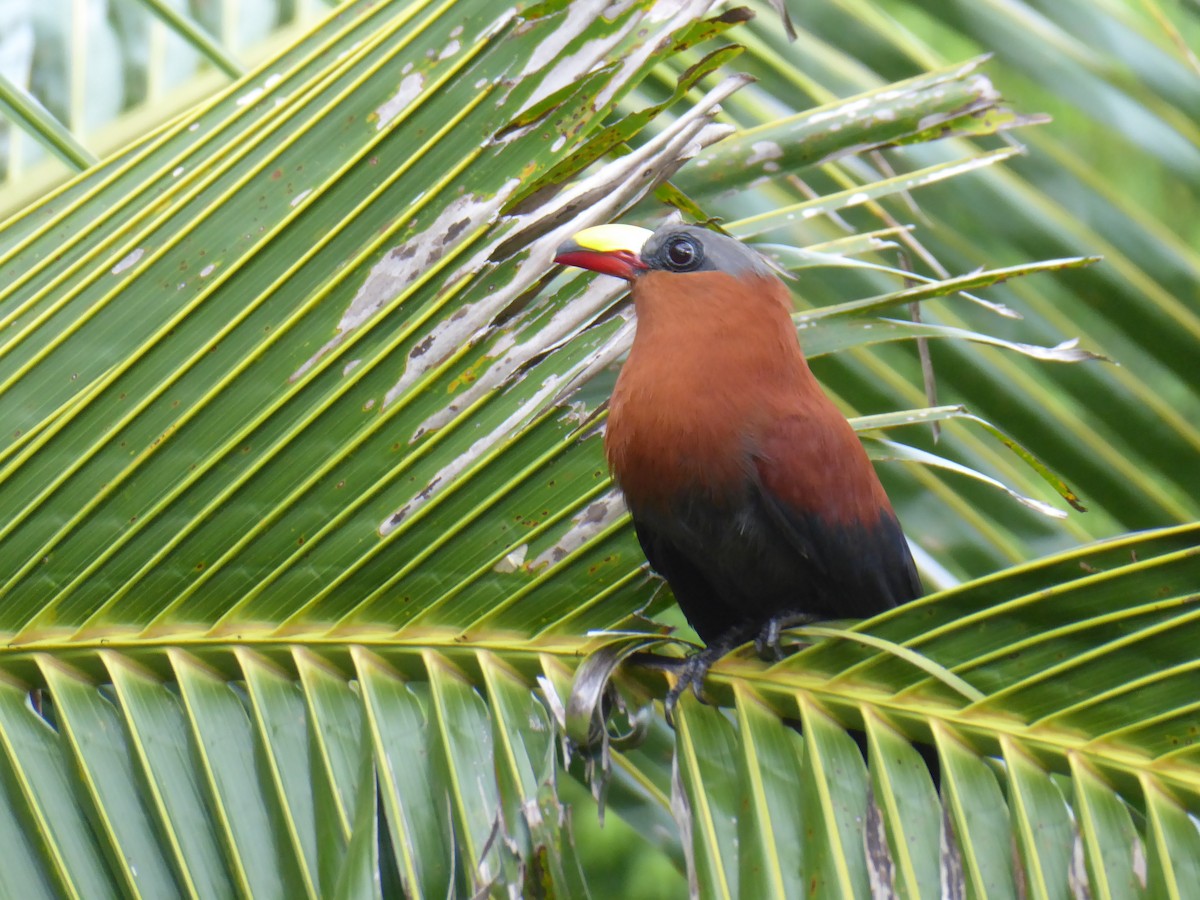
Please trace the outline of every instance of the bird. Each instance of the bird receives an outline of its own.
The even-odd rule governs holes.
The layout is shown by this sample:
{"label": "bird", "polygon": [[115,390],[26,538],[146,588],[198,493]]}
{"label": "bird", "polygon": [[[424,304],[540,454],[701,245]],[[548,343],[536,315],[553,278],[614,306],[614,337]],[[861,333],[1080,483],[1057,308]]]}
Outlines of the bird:
{"label": "bird", "polygon": [[855,431],[810,371],[791,315],[795,306],[790,292],[765,256],[732,237],[701,226],[671,223],[654,230],[612,223],[582,229],[558,247],[555,262],[629,280],[636,321],[633,341],[609,400],[603,448],[614,482],[623,494],[640,545],[651,568],[666,580],[681,610],[706,647],[688,656],[664,701],[669,722],[682,692],[690,686],[699,700],[707,672],[717,659],[753,638],[761,654],[780,656],[780,630],[812,621],[867,617],[910,601],[923,593],[911,551],[888,497]]}

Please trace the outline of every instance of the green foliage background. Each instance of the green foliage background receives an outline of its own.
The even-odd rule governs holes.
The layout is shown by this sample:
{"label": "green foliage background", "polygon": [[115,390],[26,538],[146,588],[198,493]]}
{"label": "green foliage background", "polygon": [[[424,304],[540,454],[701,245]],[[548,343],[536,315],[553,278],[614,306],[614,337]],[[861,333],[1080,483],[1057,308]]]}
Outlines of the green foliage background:
{"label": "green foliage background", "polygon": [[[978,896],[1187,896],[1200,868],[1194,686],[1200,334],[1195,223],[1200,95],[1194,10],[1147,1],[803,3],[791,44],[773,14],[706,19],[708,3],[522,4],[519,21],[483,2],[347,4],[315,31],[222,93],[91,168],[0,227],[0,631],[0,831],[2,892],[23,896],[322,896],[461,895],[519,885],[526,895],[731,896],[861,895],[874,882],[911,897],[953,888]],[[600,462],[595,416],[630,327],[618,288],[548,266],[558,236],[607,217],[651,222],[667,204],[717,217],[797,273],[798,328],[819,373],[867,439],[880,464],[931,586],[947,590],[840,636],[809,629],[815,645],[772,668],[742,653],[721,663],[709,683],[717,709],[686,703],[672,732],[650,704],[665,687],[658,675],[627,667],[614,677],[635,736],[585,753],[595,692],[649,624],[679,618],[647,572]],[[936,793],[909,743],[936,745],[944,779]],[[939,406],[929,413],[916,336],[928,337]],[[55,141],[55,127],[11,90],[4,101]],[[1066,508],[1061,473],[1090,511],[1051,519],[1039,507]],[[864,766],[845,727],[865,729],[872,753]],[[923,291],[922,325],[905,319],[913,289]],[[596,827],[601,785],[609,825]]]}

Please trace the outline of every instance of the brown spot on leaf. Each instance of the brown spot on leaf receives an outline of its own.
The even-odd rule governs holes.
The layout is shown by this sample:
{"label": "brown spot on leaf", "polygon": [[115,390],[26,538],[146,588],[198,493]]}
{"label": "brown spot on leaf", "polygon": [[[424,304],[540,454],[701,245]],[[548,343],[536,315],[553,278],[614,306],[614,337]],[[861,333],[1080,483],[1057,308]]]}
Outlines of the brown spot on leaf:
{"label": "brown spot on leaf", "polygon": [[443,241],[443,245],[449,244],[457,238],[471,223],[471,218],[465,218],[450,226]]}

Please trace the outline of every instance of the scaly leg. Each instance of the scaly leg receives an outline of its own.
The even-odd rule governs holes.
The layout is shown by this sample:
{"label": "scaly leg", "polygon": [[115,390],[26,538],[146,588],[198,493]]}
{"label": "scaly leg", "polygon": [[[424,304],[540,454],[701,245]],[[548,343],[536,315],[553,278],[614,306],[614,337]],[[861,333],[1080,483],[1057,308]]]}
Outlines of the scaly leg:
{"label": "scaly leg", "polygon": [[801,613],[794,613],[770,617],[762,627],[755,638],[755,647],[760,659],[777,662],[783,659],[785,655],[781,644],[782,633],[784,629],[797,625],[807,624],[818,621],[818,617]]}

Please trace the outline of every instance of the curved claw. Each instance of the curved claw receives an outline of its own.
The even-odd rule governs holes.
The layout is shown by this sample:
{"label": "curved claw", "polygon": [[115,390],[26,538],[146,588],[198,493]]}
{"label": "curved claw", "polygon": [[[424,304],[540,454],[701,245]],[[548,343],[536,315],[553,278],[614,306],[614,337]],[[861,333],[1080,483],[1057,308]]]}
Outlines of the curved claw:
{"label": "curved claw", "polygon": [[764,660],[780,661],[784,655],[780,644],[782,629],[782,623],[780,617],[772,617],[765,624],[755,638],[755,648],[759,657]]}
{"label": "curved claw", "polygon": [[753,627],[732,629],[702,650],[694,652],[683,661],[678,678],[663,700],[668,724],[674,727],[674,710],[681,696],[689,687],[700,702],[705,702],[701,694],[705,678],[713,663],[754,635],[756,650],[763,659],[779,661],[786,655],[781,644],[782,632],[785,628],[818,620],[814,615],[792,613],[772,617],[755,633]]}
{"label": "curved claw", "polygon": [[[786,614],[772,617],[764,624],[754,639],[756,651],[761,659],[769,661],[778,662],[786,656],[781,642],[783,630],[792,626],[808,624],[818,620],[818,617],[806,614]],[[794,646],[793,651],[799,648]]]}
{"label": "curved claw", "polygon": [[665,716],[669,726],[674,727],[674,709],[684,691],[690,687],[698,701],[705,702],[701,694],[704,680],[710,668],[724,654],[725,649],[717,644],[691,654],[685,661],[678,678],[664,699]]}

